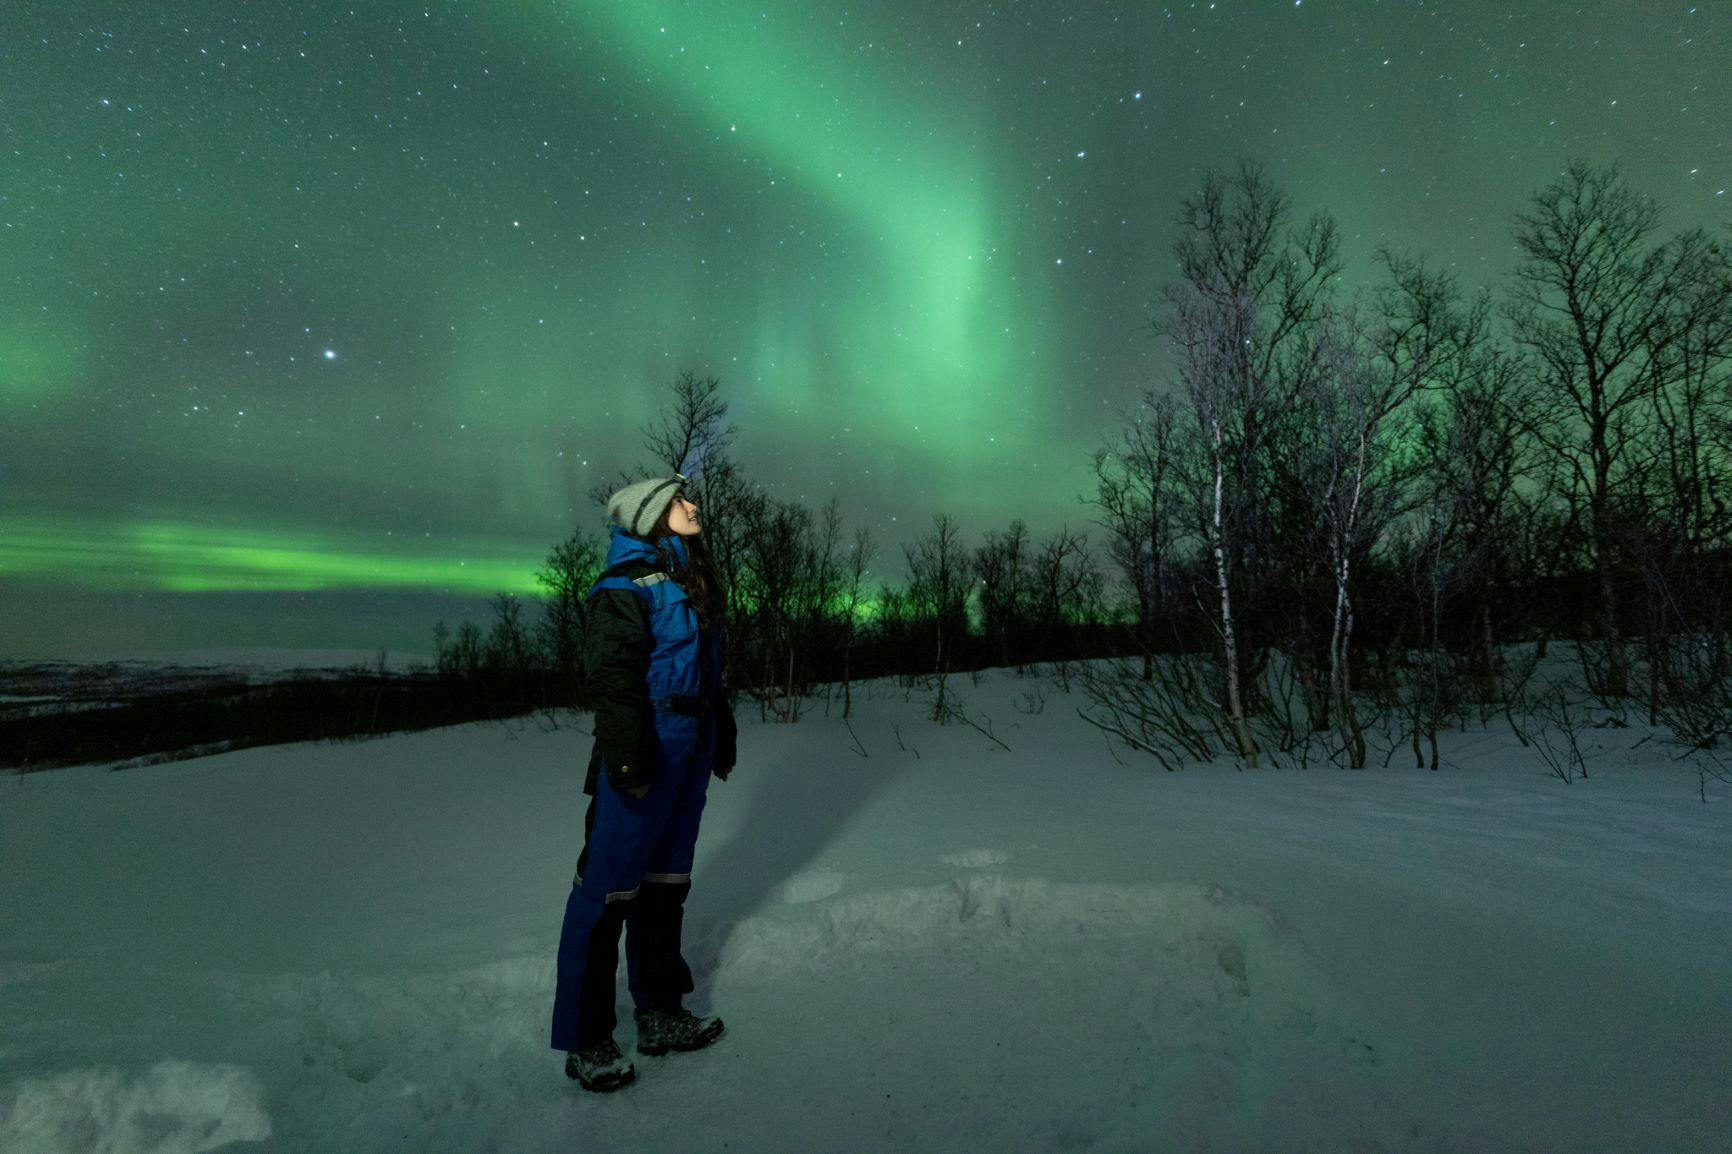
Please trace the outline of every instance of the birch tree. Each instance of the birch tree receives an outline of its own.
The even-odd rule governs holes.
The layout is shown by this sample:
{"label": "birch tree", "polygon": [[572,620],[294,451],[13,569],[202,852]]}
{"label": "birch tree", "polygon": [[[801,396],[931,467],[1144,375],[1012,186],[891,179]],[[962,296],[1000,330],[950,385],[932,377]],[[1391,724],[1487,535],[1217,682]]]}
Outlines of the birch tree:
{"label": "birch tree", "polygon": [[1163,293],[1164,313],[1156,328],[1171,342],[1181,394],[1188,400],[1189,433],[1199,447],[1203,470],[1195,515],[1213,563],[1212,605],[1204,610],[1219,640],[1225,701],[1220,704],[1243,763],[1255,769],[1260,752],[1248,721],[1236,591],[1249,564],[1268,572],[1276,563],[1267,528],[1266,441],[1294,399],[1289,366],[1300,362],[1312,328],[1327,311],[1331,279],[1340,271],[1335,224],[1321,213],[1288,242],[1279,238],[1289,203],[1256,166],[1247,160],[1228,181],[1208,173],[1199,192],[1185,200],[1178,215],[1180,280]]}
{"label": "birch tree", "polygon": [[1330,712],[1351,768],[1365,768],[1367,748],[1354,705],[1351,654],[1354,632],[1358,573],[1397,507],[1399,479],[1394,458],[1405,424],[1396,416],[1426,371],[1430,351],[1407,355],[1385,330],[1381,348],[1372,349],[1351,312],[1323,328],[1318,348],[1322,369],[1306,399],[1305,415],[1315,428],[1316,480],[1334,590],[1329,647]]}

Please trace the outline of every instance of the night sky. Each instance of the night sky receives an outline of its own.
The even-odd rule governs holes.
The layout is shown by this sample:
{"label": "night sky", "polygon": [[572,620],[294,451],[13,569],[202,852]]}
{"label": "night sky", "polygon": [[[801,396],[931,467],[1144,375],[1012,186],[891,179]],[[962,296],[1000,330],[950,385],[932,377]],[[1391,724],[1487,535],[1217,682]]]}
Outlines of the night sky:
{"label": "night sky", "polygon": [[867,524],[882,544],[873,580],[903,582],[902,549],[942,510],[961,520],[966,545],[1020,516],[1038,538],[1094,514],[1088,458],[1161,367],[1148,323],[1172,270],[1172,216],[1206,171],[1254,158],[1293,201],[1293,223],[1326,209],[1342,226],[1347,292],[1368,282],[1380,240],[1495,285],[1512,263],[1509,219],[1573,157],[1621,162],[1633,185],[1662,203],[1664,231],[1732,218],[1732,4],[1227,0],[1199,4],[508,0],[486,3],[7,2],[0,5],[0,658],[235,645],[429,649],[432,620],[484,619],[493,592],[535,593],[533,570],[574,525],[605,532],[585,493],[596,478],[648,465],[640,434],[681,369],[719,377],[740,431],[733,454],[772,495],[817,506],[839,493],[847,532]]}

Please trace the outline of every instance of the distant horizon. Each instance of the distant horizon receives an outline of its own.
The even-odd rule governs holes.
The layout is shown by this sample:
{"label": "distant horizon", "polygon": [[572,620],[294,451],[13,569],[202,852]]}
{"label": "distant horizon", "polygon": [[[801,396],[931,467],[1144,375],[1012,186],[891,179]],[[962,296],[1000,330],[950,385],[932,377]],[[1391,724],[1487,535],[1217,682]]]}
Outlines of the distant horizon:
{"label": "distant horizon", "polygon": [[[63,662],[79,664],[119,664],[157,662],[180,665],[241,666],[265,669],[316,668],[324,669],[349,668],[358,663],[372,665],[377,661],[378,650],[278,647],[219,647],[155,650],[134,649],[120,650],[92,650],[63,657],[40,655],[21,657],[0,657],[0,666]],[[435,655],[387,650],[387,668],[397,672],[415,663],[433,664]]]}

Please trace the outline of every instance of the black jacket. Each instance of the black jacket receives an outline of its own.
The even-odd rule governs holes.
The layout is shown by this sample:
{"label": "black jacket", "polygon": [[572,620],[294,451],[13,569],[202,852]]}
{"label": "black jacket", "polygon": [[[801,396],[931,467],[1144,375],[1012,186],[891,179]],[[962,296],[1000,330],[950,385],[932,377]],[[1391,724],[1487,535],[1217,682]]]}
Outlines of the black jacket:
{"label": "black jacket", "polygon": [[[639,596],[630,590],[603,588],[590,599],[584,642],[584,663],[595,711],[595,739],[586,774],[584,793],[594,795],[600,763],[605,759],[612,788],[622,792],[649,784],[650,772],[647,753],[652,711],[647,699],[647,678],[652,642],[649,619]],[[712,770],[735,765],[736,725],[727,696],[725,651],[722,655],[724,675],[713,691],[712,719],[716,729],[716,751]],[[634,579],[655,569],[648,565],[627,569],[625,575]]]}

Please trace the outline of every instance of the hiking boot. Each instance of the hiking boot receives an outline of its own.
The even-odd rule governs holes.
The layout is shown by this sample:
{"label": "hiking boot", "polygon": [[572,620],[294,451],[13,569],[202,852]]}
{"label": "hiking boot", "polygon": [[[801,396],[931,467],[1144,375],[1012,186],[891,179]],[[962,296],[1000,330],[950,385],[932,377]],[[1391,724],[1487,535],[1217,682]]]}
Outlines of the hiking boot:
{"label": "hiking boot", "polygon": [[638,1033],[637,1051],[649,1056],[661,1055],[671,1051],[694,1051],[709,1045],[723,1033],[724,1025],[719,1017],[701,1018],[682,1008],[666,1011],[638,1007],[634,1012]]}
{"label": "hiking boot", "polygon": [[586,1090],[601,1092],[615,1090],[631,1082],[635,1077],[635,1068],[624,1056],[614,1040],[610,1038],[593,1046],[568,1053],[566,1068],[567,1076],[578,1080]]}

